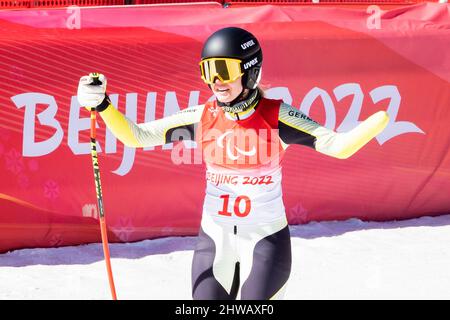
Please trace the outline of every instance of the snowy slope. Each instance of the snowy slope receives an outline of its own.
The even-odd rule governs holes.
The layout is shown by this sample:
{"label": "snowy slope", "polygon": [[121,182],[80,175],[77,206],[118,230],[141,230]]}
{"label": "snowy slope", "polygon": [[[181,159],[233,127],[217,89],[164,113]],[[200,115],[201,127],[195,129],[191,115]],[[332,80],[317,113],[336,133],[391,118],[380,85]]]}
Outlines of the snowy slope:
{"label": "snowy slope", "polygon": [[[284,299],[450,299],[450,214],[395,222],[365,222],[355,219],[338,222],[323,222],[291,227],[293,258],[292,273]],[[49,249],[31,249],[19,250],[0,255],[0,299],[109,299],[110,295],[101,245],[91,244],[79,246]],[[142,241],[137,243],[110,244],[114,276],[119,299],[190,299],[190,273],[195,237],[178,237]]]}

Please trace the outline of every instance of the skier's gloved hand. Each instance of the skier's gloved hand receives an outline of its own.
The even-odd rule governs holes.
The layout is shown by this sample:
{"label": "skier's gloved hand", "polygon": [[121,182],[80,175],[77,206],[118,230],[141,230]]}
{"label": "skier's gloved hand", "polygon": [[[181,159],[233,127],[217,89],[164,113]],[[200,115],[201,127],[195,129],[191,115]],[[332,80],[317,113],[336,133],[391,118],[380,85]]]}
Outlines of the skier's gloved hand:
{"label": "skier's gloved hand", "polygon": [[102,74],[95,74],[91,73],[91,74],[81,77],[79,83],[77,95],[78,101],[81,105],[85,107],[90,111],[91,108],[95,108],[99,112],[103,111],[109,106],[110,102],[109,98],[106,94],[106,90],[107,82],[106,77]]}

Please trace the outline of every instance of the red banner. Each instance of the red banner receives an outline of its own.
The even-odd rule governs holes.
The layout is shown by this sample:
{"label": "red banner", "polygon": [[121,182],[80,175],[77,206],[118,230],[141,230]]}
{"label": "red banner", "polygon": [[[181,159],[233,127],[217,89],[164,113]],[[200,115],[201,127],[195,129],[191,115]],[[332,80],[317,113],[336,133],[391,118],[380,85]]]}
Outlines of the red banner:
{"label": "red banner", "polygon": [[[351,158],[343,160],[328,157],[306,147],[290,146],[283,161],[283,188],[286,211],[291,224],[320,220],[357,218],[371,220],[389,220],[450,213],[450,57],[450,30],[449,5],[428,3],[385,11],[375,6],[357,10],[333,8],[266,6],[222,8],[210,6],[172,7],[73,8],[52,10],[0,11],[0,209],[0,251],[24,247],[45,247],[100,241],[89,139],[89,113],[77,104],[76,93],[79,77],[93,71],[104,73],[108,79],[108,91],[115,105],[130,118],[140,122],[158,119],[190,106],[206,102],[212,94],[200,78],[198,64],[203,41],[214,31],[225,26],[241,26],[259,37],[264,53],[263,82],[268,97],[280,98],[303,111],[322,124],[339,132],[347,131],[378,110],[387,110],[391,119],[387,129]],[[141,149],[125,147],[98,121],[99,159],[106,217],[112,241],[132,241],[159,236],[196,234],[199,228],[205,185],[204,165],[174,165],[171,156],[173,145]]]}

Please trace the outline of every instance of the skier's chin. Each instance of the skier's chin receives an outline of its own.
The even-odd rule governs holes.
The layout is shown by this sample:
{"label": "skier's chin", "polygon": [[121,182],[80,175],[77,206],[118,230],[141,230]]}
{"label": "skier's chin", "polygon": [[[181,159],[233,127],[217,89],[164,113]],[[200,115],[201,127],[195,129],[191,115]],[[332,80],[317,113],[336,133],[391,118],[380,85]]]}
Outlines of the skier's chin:
{"label": "skier's chin", "polygon": [[239,94],[232,94],[232,93],[229,89],[228,91],[222,92],[214,92],[215,96],[219,102],[224,103],[228,103],[234,100]]}

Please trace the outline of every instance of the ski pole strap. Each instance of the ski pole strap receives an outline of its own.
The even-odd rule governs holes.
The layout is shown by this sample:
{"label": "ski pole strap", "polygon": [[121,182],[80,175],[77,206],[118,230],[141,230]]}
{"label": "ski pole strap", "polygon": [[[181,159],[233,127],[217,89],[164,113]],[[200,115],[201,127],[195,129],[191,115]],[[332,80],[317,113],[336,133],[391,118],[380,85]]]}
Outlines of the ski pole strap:
{"label": "ski pole strap", "polygon": [[111,103],[111,102],[107,94],[105,94],[105,97],[100,105],[97,106],[96,109],[97,112],[101,112],[105,110]]}

